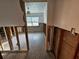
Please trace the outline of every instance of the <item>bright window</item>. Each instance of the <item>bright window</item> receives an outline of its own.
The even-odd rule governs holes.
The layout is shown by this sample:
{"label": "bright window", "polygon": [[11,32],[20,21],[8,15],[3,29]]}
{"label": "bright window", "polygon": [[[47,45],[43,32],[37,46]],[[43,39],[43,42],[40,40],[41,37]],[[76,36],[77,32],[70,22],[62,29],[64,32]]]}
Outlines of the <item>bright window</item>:
{"label": "bright window", "polygon": [[27,17],[27,26],[39,26],[39,17]]}

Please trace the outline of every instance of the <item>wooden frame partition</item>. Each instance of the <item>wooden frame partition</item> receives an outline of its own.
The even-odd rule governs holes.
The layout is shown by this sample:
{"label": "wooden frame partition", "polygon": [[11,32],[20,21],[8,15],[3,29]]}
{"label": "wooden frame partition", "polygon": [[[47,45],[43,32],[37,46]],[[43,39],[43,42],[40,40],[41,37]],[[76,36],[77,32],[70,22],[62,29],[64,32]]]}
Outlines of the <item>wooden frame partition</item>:
{"label": "wooden frame partition", "polygon": [[23,0],[19,0],[21,8],[23,12],[24,13],[23,18],[25,24],[24,25],[25,36],[26,36],[27,48],[29,51],[29,44],[28,35],[27,24],[26,17],[25,6],[25,2]]}
{"label": "wooden frame partition", "polygon": [[15,31],[17,40],[18,49],[20,50],[20,46],[19,37],[17,27],[15,27]]}
{"label": "wooden frame partition", "polygon": [[75,33],[75,35],[74,35],[69,31],[56,27],[54,27],[54,32],[53,41],[52,48],[53,46],[52,50],[53,48],[53,54],[54,52],[55,59],[76,59],[76,57],[79,58],[78,54],[79,54],[78,50],[79,52],[79,34]]}
{"label": "wooden frame partition", "polygon": [[10,50],[13,50],[13,46],[11,38],[13,38],[11,36],[10,27],[5,27],[5,29],[8,40],[10,48]]}
{"label": "wooden frame partition", "polygon": [[[57,32],[58,30],[60,32],[59,36],[58,33],[56,37],[59,37],[56,39],[58,39],[55,43],[54,41],[55,45],[56,46],[56,43],[59,39],[58,49],[57,46],[56,49],[54,51],[55,53],[55,55],[56,59],[74,59],[75,58],[76,59],[76,57],[74,57],[76,53],[77,54],[79,47],[77,47],[79,43],[78,40],[79,42],[79,35],[77,34],[74,35],[69,31],[59,28],[57,28]],[[56,50],[59,50],[57,51],[59,52],[55,52],[55,51]],[[58,32],[53,33],[56,34]],[[56,40],[55,37],[54,40]],[[56,30],[56,29],[55,28],[55,30]],[[54,44],[53,43],[53,45],[54,45]]]}
{"label": "wooden frame partition", "polygon": [[[25,31],[25,26],[11,26],[7,27],[3,27],[3,29],[5,33],[5,41],[1,42],[2,45],[3,43],[8,42],[9,44],[10,50],[8,50],[2,49],[1,52],[13,52],[17,51],[15,52],[24,51],[28,51],[28,47],[30,47],[28,45],[29,43],[27,39],[28,36],[25,34],[29,34]],[[25,46],[27,47],[26,50],[21,50],[20,42],[19,33],[21,34],[21,33],[25,35],[25,44],[26,42]],[[15,50],[14,48],[12,38],[15,37],[16,37],[16,41],[17,41],[16,45],[18,46],[18,50]],[[18,31],[21,30],[21,32]],[[12,29],[11,30],[11,28],[12,28]],[[13,34],[12,35],[12,33],[13,33]],[[28,42],[28,43],[27,44],[27,42]],[[3,49],[3,46],[2,47]]]}

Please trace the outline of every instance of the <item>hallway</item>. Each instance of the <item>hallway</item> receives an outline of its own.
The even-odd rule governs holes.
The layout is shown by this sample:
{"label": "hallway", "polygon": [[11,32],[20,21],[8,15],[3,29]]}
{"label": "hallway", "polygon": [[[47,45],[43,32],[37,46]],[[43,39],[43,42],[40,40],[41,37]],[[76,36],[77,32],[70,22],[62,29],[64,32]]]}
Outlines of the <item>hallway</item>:
{"label": "hallway", "polygon": [[28,38],[29,36],[29,42],[30,48],[29,52],[24,52],[16,53],[18,52],[12,53],[7,53],[3,54],[3,58],[6,59],[15,59],[13,58],[18,59],[52,59],[53,58],[54,59],[54,57],[51,53],[47,53],[44,48],[44,34],[42,33],[29,33]]}

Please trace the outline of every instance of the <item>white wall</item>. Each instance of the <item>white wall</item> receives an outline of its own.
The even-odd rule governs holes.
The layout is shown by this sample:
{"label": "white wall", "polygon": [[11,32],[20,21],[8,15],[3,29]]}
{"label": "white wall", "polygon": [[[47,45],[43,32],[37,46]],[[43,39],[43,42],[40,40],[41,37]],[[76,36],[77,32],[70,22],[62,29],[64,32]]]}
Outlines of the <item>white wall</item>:
{"label": "white wall", "polygon": [[47,18],[47,24],[51,26],[54,24],[54,18],[53,20],[54,13],[53,15],[54,11],[54,0],[48,0],[48,5]]}
{"label": "white wall", "polygon": [[21,25],[19,26],[24,25],[23,18],[23,14],[20,7],[19,0],[0,0],[0,27],[3,26],[17,26]]}
{"label": "white wall", "polygon": [[55,20],[54,18],[55,22],[55,26],[65,29],[69,31],[71,31],[71,28],[75,28],[77,34],[78,32],[79,34],[79,0],[58,0],[56,5],[56,9],[55,13],[56,11],[55,16]]}

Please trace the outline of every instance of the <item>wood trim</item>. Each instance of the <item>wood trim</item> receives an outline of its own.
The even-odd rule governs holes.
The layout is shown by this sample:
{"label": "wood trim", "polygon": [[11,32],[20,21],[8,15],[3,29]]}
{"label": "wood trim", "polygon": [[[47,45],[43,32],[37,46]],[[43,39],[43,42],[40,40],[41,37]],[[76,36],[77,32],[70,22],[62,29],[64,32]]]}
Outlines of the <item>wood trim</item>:
{"label": "wood trim", "polygon": [[20,50],[20,46],[19,37],[17,27],[15,27],[15,31],[17,40],[18,49]]}

